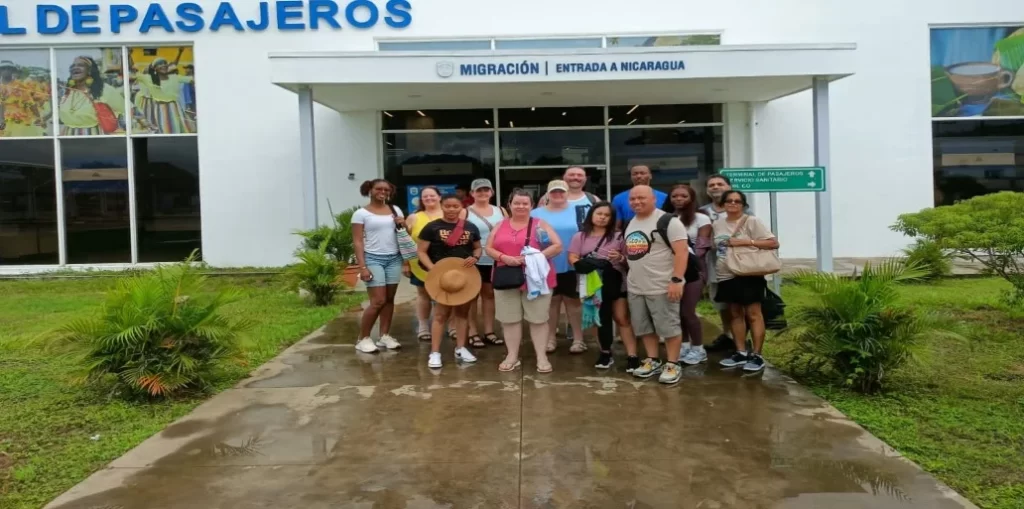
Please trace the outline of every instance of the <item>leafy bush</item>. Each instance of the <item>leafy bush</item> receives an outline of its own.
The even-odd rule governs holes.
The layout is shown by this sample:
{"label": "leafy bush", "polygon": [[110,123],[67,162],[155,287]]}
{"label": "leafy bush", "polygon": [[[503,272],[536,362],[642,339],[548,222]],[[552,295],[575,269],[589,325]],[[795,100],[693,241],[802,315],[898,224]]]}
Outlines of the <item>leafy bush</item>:
{"label": "leafy bush", "polygon": [[918,239],[913,246],[903,250],[905,261],[908,265],[919,267],[923,273],[922,280],[928,281],[952,275],[952,262],[954,255],[950,252],[943,250],[936,241],[925,239]]}
{"label": "leafy bush", "polygon": [[350,264],[354,262],[354,252],[355,248],[352,233],[351,221],[353,214],[361,207],[355,206],[332,216],[334,225],[323,225],[311,230],[306,230],[295,232],[304,239],[300,248],[309,251],[317,251],[323,243],[327,242],[326,253],[344,264]]}
{"label": "leafy bush", "polygon": [[341,287],[339,280],[339,264],[328,252],[330,241],[325,239],[316,250],[306,249],[300,250],[296,255],[300,262],[288,268],[288,273],[296,287],[308,291],[313,297],[314,303],[318,306],[326,306],[331,304]]}
{"label": "leafy bush", "polygon": [[929,334],[949,334],[936,330],[924,316],[899,302],[898,288],[900,283],[918,281],[925,275],[921,268],[896,260],[888,260],[876,265],[867,264],[859,278],[853,279],[830,273],[802,272],[795,275],[794,282],[810,289],[818,298],[813,305],[795,309],[788,329],[781,334],[794,338],[796,345],[793,356],[788,362],[795,374],[819,373],[827,368],[842,377],[845,384],[861,392],[872,393],[881,388],[889,372],[911,359],[913,349]]}
{"label": "leafy bush", "polygon": [[79,351],[86,381],[102,381],[115,374],[119,386],[129,394],[156,397],[170,396],[185,389],[206,389],[218,363],[237,355],[239,334],[247,327],[247,323],[227,319],[221,312],[222,307],[236,298],[228,292],[210,292],[205,288],[206,279],[192,263],[196,257],[194,253],[185,262],[157,268],[150,272],[122,278],[108,295],[98,315],[92,318],[72,322],[58,330],[63,343]]}
{"label": "leafy bush", "polygon": [[1024,303],[1024,193],[1014,192],[1001,192],[975,197],[952,205],[923,210],[916,213],[903,214],[891,228],[910,236],[934,241],[940,249],[953,251],[959,257],[975,261],[983,265],[988,273],[998,275],[1013,285],[1013,289],[1007,297],[1010,302]]}

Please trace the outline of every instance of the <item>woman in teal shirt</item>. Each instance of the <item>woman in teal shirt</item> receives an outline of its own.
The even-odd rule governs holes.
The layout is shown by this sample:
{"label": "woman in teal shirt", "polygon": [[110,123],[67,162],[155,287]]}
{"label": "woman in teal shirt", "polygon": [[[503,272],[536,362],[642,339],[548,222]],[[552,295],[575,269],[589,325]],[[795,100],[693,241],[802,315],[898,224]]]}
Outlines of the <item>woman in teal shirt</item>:
{"label": "woman in teal shirt", "polygon": [[[551,260],[557,275],[557,285],[552,291],[551,309],[549,323],[549,337],[546,348],[549,353],[555,351],[557,345],[555,336],[563,304],[573,331],[582,331],[582,305],[579,297],[577,276],[568,260],[568,252],[564,250]],[[548,204],[533,210],[531,216],[545,221],[561,239],[571,239],[578,231],[578,226],[575,208],[570,206],[567,198],[568,186],[564,180],[554,180],[549,183],[547,189]],[[574,339],[569,352],[579,354],[587,350],[581,333],[579,338]],[[543,235],[537,238],[544,241]]]}

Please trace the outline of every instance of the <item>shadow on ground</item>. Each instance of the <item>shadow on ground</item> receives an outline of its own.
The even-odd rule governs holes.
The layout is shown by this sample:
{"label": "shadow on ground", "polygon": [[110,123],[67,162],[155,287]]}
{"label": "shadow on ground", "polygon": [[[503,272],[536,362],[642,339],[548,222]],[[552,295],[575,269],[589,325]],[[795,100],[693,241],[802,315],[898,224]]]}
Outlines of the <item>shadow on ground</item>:
{"label": "shadow on ground", "polygon": [[671,387],[629,377],[622,362],[603,372],[593,368],[597,345],[583,355],[569,355],[565,342],[553,358],[554,374],[537,375],[531,353],[524,355],[525,370],[500,374],[495,368],[504,355],[503,346],[479,350],[480,363],[457,366],[445,341],[445,368],[433,371],[424,365],[429,348],[415,341],[409,307],[402,306],[395,333],[403,342],[403,350],[366,356],[352,349],[356,317],[345,316],[258,370],[251,379],[216,397],[49,505],[61,509],[254,508],[652,508],[912,508],[945,509],[971,506],[820,400],[772,369],[754,377],[719,369],[716,361],[686,369],[683,382]]}

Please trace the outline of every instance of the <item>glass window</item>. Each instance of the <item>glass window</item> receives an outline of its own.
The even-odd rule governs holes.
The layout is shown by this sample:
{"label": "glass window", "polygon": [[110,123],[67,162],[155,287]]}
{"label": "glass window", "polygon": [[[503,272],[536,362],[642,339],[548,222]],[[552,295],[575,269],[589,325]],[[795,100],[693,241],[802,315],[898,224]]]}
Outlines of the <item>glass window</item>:
{"label": "glass window", "polygon": [[557,38],[543,39],[497,39],[495,42],[495,49],[500,50],[515,50],[524,49],[528,50],[537,49],[567,49],[590,48],[602,48],[602,41],[600,37],[593,38],[571,38],[561,39]]}
{"label": "glass window", "polygon": [[720,104],[675,104],[673,105],[635,105],[613,106],[609,107],[609,125],[617,126],[638,125],[666,125],[688,123],[722,123],[722,109]]}
{"label": "glass window", "polygon": [[126,140],[121,138],[62,140],[61,149],[67,244],[67,262],[74,264],[113,263],[127,263],[131,261]]}
{"label": "glass window", "polygon": [[[701,127],[689,128],[636,129],[619,129],[610,131],[611,166],[609,170],[613,195],[629,189],[632,185],[628,169],[636,165],[646,165],[651,169],[653,176],[652,186],[667,193],[676,183],[690,183],[696,190],[703,190],[703,180],[723,166],[722,127]],[[707,199],[699,192],[703,200]]]}
{"label": "glass window", "polygon": [[933,122],[934,179],[935,206],[947,205],[976,196],[1005,190],[1024,191],[1024,120],[986,121],[965,121]]}
{"label": "glass window", "polygon": [[500,132],[501,166],[544,166],[605,165],[604,129],[591,130],[541,131],[516,131]]}
{"label": "glass window", "polygon": [[124,134],[126,125],[124,83],[121,48],[75,48],[56,51],[60,127],[59,134],[63,136],[86,136]]}
{"label": "glass window", "polygon": [[201,248],[201,235],[198,150],[196,137],[157,137],[132,139],[133,146],[137,219],[138,262],[171,262],[183,260],[194,250]]}
{"label": "glass window", "polygon": [[422,41],[414,42],[410,41],[392,42],[379,41],[378,45],[379,51],[461,51],[484,50],[491,50],[491,45],[490,40],[454,40],[444,41],[440,40],[438,41]]}
{"label": "glass window", "polygon": [[426,110],[382,111],[382,125],[384,130],[420,130],[443,129],[492,129],[493,109],[479,109],[469,110],[457,109],[455,110]]}
{"label": "glass window", "polygon": [[422,185],[448,186],[445,191],[454,192],[457,187],[467,188],[474,178],[494,179],[494,141],[493,132],[455,132],[445,133],[424,132],[420,133],[387,133],[383,135],[385,156],[384,169],[386,178],[398,187],[395,202],[406,212],[415,199],[409,193]]}
{"label": "glass window", "polygon": [[604,126],[604,107],[577,107],[555,108],[545,107],[547,108],[531,108],[501,109],[498,113],[498,123],[501,128],[551,127],[596,126]]}
{"label": "glass window", "polygon": [[53,140],[0,140],[0,265],[59,264],[56,201]]}
{"label": "glass window", "polygon": [[607,37],[607,47],[662,47],[704,45],[721,45],[721,34],[691,34],[689,35],[665,36],[641,36],[619,37]]}
{"label": "glass window", "polygon": [[194,57],[192,47],[156,47],[144,48],[129,48],[129,67],[131,74],[131,95],[133,110],[132,134],[189,134],[197,132],[197,119]]}
{"label": "glass window", "polygon": [[49,50],[22,50],[0,49],[0,138],[29,137],[47,136],[52,134],[52,105],[50,59]]}

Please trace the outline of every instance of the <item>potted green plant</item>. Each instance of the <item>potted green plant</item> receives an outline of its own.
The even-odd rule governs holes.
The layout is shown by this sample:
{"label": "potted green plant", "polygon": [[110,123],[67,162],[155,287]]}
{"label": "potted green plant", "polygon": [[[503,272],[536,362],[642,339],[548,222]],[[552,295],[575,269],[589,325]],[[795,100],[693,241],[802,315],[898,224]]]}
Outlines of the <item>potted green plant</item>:
{"label": "potted green plant", "polygon": [[358,210],[359,206],[354,206],[335,215],[332,215],[333,225],[322,225],[316,228],[297,232],[297,234],[303,238],[302,249],[310,251],[317,251],[326,243],[326,253],[332,257],[337,263],[341,280],[349,288],[353,288],[357,283],[361,268],[355,264],[354,247],[351,222],[353,214]]}

